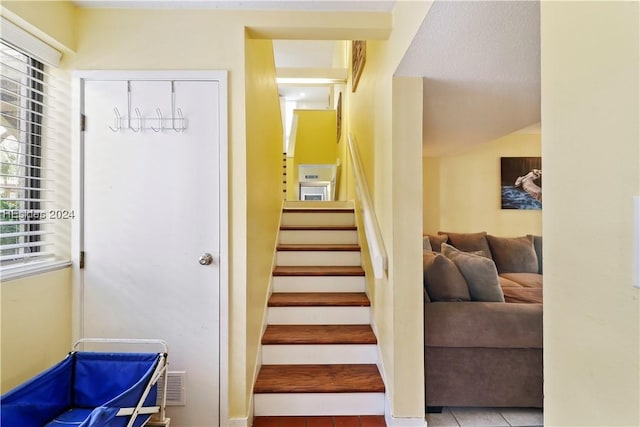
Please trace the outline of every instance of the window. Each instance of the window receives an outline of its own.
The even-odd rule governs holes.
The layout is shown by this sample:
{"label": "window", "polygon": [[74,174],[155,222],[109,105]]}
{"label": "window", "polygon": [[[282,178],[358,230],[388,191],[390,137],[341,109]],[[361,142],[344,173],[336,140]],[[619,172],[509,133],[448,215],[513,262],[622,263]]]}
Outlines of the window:
{"label": "window", "polygon": [[4,41],[0,41],[0,61],[2,65],[0,73],[0,205],[0,270],[4,272],[9,268],[53,260],[56,254],[51,250],[52,244],[51,234],[55,228],[49,226],[54,220],[64,219],[65,213],[50,209],[52,199],[55,195],[49,184],[52,176],[48,152],[54,148],[48,132],[50,106],[48,67],[38,60]]}

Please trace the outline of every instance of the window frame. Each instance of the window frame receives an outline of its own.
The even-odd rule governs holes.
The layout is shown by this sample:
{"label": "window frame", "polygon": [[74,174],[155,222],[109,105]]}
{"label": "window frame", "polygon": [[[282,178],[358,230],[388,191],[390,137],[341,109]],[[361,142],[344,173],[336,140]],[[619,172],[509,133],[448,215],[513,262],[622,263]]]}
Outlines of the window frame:
{"label": "window frame", "polygon": [[[21,188],[19,196],[11,196],[26,199],[18,204],[19,214],[24,214],[42,212],[44,197],[50,189],[40,184],[47,178],[45,169],[51,160],[47,155],[48,132],[45,128],[48,109],[51,103],[46,98],[52,96],[47,85],[51,84],[48,66],[58,66],[61,56],[59,52],[1,16],[2,24],[0,38],[4,49],[10,49],[23,56],[24,68],[15,71],[25,75],[15,84],[20,88],[15,94],[15,120],[22,123],[14,129],[18,136],[18,146],[24,145],[23,149],[15,150],[18,157],[16,163],[23,168],[25,179],[16,186]],[[55,252],[50,256],[32,256],[26,257],[17,253],[15,260],[5,259],[0,266],[0,275],[3,282],[65,268],[71,265],[71,261],[59,258]],[[24,233],[23,236],[14,236],[23,243],[43,243],[30,248],[29,252],[44,254],[43,247],[49,244],[55,247],[56,241],[65,237],[53,235],[44,239],[44,233],[50,234],[50,230],[45,230],[39,220],[32,223],[22,224],[17,232]],[[3,95],[10,99],[12,90],[2,89]],[[7,192],[3,197],[3,201],[12,201]],[[20,175],[20,173],[9,172],[5,175]],[[3,181],[3,190],[7,190],[8,185]],[[17,252],[25,251],[25,247],[17,248]],[[3,107],[3,118],[10,117],[6,114]],[[9,166],[14,171],[20,170]],[[3,100],[3,104],[11,102]]]}

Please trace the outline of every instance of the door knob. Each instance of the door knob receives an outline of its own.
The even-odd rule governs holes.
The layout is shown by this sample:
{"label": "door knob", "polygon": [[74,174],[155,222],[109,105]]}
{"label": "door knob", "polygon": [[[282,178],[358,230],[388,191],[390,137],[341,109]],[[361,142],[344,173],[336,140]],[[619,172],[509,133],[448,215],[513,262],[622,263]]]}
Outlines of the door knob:
{"label": "door knob", "polygon": [[201,255],[199,259],[199,264],[204,265],[209,265],[213,263],[213,256],[209,253],[205,253]]}

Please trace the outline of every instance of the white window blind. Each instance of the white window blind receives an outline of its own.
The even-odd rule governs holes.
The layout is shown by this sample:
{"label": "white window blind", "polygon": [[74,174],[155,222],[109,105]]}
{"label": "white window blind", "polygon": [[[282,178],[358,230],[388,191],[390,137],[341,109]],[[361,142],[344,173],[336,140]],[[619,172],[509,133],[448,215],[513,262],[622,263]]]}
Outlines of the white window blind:
{"label": "white window blind", "polygon": [[52,190],[52,179],[55,175],[52,170],[53,163],[49,154],[55,147],[55,141],[51,138],[50,117],[52,100],[50,96],[52,79],[47,66],[40,61],[3,40],[0,40],[0,62],[2,66],[0,73],[0,205],[0,268],[3,272],[12,267],[54,259],[52,222],[63,219],[65,212],[50,209],[56,193]]}

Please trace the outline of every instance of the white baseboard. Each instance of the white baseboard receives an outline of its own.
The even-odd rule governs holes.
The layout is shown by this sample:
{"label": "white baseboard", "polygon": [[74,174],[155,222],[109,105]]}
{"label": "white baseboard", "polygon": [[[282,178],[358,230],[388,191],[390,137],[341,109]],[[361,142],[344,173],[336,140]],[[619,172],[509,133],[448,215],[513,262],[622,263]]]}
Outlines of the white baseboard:
{"label": "white baseboard", "polygon": [[250,427],[249,421],[250,420],[246,417],[242,418],[233,418],[229,419],[228,426],[231,427]]}
{"label": "white baseboard", "polygon": [[[386,387],[385,396],[385,407],[384,412],[385,416],[385,420],[387,427],[426,427],[427,425],[425,417],[406,418],[398,417],[394,417],[392,414],[390,397],[389,392],[389,388],[387,384],[382,354],[378,344],[378,356],[379,360],[377,365]],[[372,317],[371,321],[371,325],[375,335],[378,337],[378,331],[375,322]]]}
{"label": "white baseboard", "polygon": [[427,427],[426,419],[424,417],[420,418],[421,417],[415,418],[395,418],[389,414],[385,414],[385,419],[387,427]]}

